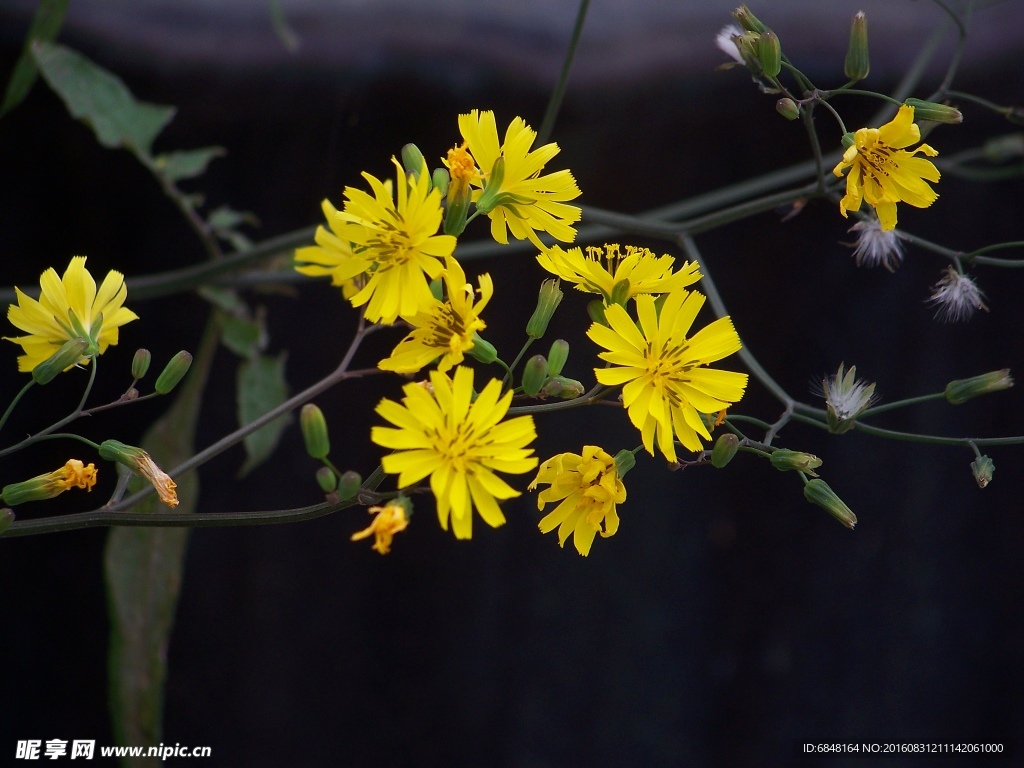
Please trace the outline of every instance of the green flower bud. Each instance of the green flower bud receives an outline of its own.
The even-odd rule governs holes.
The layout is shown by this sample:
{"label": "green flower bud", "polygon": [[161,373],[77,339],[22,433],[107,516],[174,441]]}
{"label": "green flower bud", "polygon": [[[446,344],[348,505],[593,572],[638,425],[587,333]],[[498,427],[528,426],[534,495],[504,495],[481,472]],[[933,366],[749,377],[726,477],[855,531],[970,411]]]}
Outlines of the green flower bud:
{"label": "green flower bud", "polygon": [[311,403],[306,403],[300,411],[300,426],[307,452],[313,459],[322,459],[326,458],[330,450],[328,431],[325,419],[319,407]]}
{"label": "green flower bud", "polygon": [[635,454],[631,451],[627,449],[622,449],[614,457],[617,472],[620,479],[624,477],[627,472],[634,467],[636,463]]}
{"label": "green flower bud", "polygon": [[607,326],[608,324],[605,317],[605,306],[603,301],[595,299],[588,303],[587,308],[588,315],[593,322]]}
{"label": "green flower bud", "polygon": [[430,281],[429,288],[432,296],[439,302],[443,302],[444,298],[444,286],[442,278],[438,277]]}
{"label": "green flower bud", "polygon": [[771,78],[777,77],[781,70],[781,48],[779,40],[775,33],[769,30],[761,34],[758,39],[757,46],[758,60],[765,75]]}
{"label": "green flower bud", "polygon": [[552,397],[563,399],[574,399],[581,396],[585,390],[583,384],[576,380],[560,376],[553,376],[546,381],[540,393],[541,398]]}
{"label": "green flower bud", "polygon": [[167,394],[173,390],[185,375],[189,369],[193,358],[191,354],[186,351],[179,351],[168,363],[158,378],[154,386],[155,391],[161,394]]}
{"label": "green flower bud", "polygon": [[563,298],[563,294],[560,289],[560,279],[549,279],[542,282],[539,293],[537,306],[527,325],[526,330],[527,335],[534,339],[539,339],[545,334],[548,325],[555,311]]}
{"label": "green flower bud", "polygon": [[851,82],[862,80],[869,75],[869,59],[866,16],[863,12],[859,12],[852,18],[849,45],[844,65],[844,73]]}
{"label": "green flower bud", "polygon": [[948,105],[911,98],[907,98],[904,103],[914,108],[914,121],[929,121],[947,124],[960,124],[963,120],[963,114],[956,108]]}
{"label": "green flower bud", "polygon": [[316,479],[321,489],[326,493],[332,493],[337,489],[338,479],[333,470],[329,467],[323,466],[318,469],[316,473]]}
{"label": "green flower bud", "polygon": [[466,226],[471,199],[472,190],[468,184],[452,184],[447,187],[446,208],[443,227],[443,233],[457,237],[462,234]]}
{"label": "green flower bud", "polygon": [[809,481],[804,487],[804,495],[808,501],[821,507],[827,511],[840,522],[848,528],[853,529],[857,522],[857,517],[823,480],[815,478]]}
{"label": "green flower bud", "polygon": [[485,364],[489,364],[495,361],[498,357],[496,349],[494,346],[474,332],[473,338],[474,344],[469,353],[473,358]]}
{"label": "green flower bud", "polygon": [[84,338],[75,338],[66,342],[49,358],[35,366],[31,373],[33,379],[37,384],[44,385],[53,380],[57,375],[78,363],[89,348],[90,342]]}
{"label": "green flower bud", "polygon": [[776,103],[776,109],[778,113],[788,120],[794,120],[798,118],[800,114],[800,108],[791,98],[781,98]]}
{"label": "green flower bud", "polygon": [[446,168],[441,167],[435,169],[432,174],[431,181],[431,185],[433,189],[437,189],[442,197],[445,197],[449,188],[450,180],[450,174]]}
{"label": "green flower bud", "polygon": [[15,514],[10,508],[5,508],[0,511],[0,535],[9,528],[11,524],[15,521]]}
{"label": "green flower bud", "polygon": [[354,498],[360,491],[362,484],[362,479],[358,472],[350,470],[343,473],[338,482],[337,488],[340,499],[344,501]]}
{"label": "green flower bud", "polygon": [[717,440],[712,450],[711,457],[711,462],[714,467],[720,469],[725,467],[734,457],[738,451],[740,442],[739,438],[734,433],[723,433]]}
{"label": "green flower bud", "polygon": [[983,489],[990,483],[993,478],[994,470],[994,463],[986,454],[975,459],[970,465],[972,473],[979,487]]}
{"label": "green flower bud", "polygon": [[751,13],[748,7],[744,4],[735,10],[731,14],[745,31],[760,34],[768,31],[768,28]]}
{"label": "green flower bud", "polygon": [[558,376],[562,371],[567,360],[569,352],[569,346],[568,342],[562,339],[557,339],[552,344],[547,358],[548,362],[548,371],[553,376]]}
{"label": "green flower bud", "polygon": [[145,376],[151,364],[152,356],[149,350],[143,348],[136,351],[132,362],[131,371],[133,378],[137,381]]}
{"label": "green flower bud", "polygon": [[962,380],[954,380],[948,383],[945,389],[945,397],[950,404],[961,404],[975,397],[1010,388],[1014,385],[1014,381],[1010,374],[1009,369],[1002,369]]}
{"label": "green flower bud", "polygon": [[426,163],[425,159],[421,152],[415,144],[410,143],[403,146],[401,150],[402,165],[407,173],[418,179],[420,174],[425,167]]}
{"label": "green flower bud", "polygon": [[547,362],[543,355],[535,355],[528,360],[524,367],[522,378],[522,384],[523,392],[529,396],[534,397],[539,394],[547,378],[548,371],[547,366]]}
{"label": "green flower bud", "polygon": [[814,470],[822,465],[822,460],[814,455],[788,449],[777,449],[770,456],[771,465],[780,471],[797,470],[816,477]]}
{"label": "green flower bud", "polygon": [[501,185],[503,181],[505,160],[503,155],[499,155],[494,164],[491,171],[485,187],[480,197],[477,201],[476,206],[479,211],[486,214],[490,212],[501,203]]}

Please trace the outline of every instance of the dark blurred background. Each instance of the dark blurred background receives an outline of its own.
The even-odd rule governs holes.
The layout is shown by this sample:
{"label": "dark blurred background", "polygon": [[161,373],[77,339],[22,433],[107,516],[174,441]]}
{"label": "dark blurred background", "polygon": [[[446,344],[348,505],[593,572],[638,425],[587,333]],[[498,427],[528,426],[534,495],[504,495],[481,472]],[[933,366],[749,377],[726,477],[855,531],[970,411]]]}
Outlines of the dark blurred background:
{"label": "dark blurred background", "polygon": [[[991,448],[998,472],[987,490],[974,485],[968,450],[879,441],[854,433],[836,437],[791,423],[778,443],[822,456],[824,476],[860,517],[853,532],[803,500],[799,480],[742,455],[724,471],[700,468],[671,473],[644,454],[628,477],[620,533],[597,543],[586,560],[536,530],[538,515],[529,494],[504,506],[509,524],[495,531],[477,521],[471,543],[441,531],[426,500],[387,558],[347,539],[369,519],[359,509],[296,525],[196,530],[191,536],[177,621],[170,645],[164,744],[212,745],[211,766],[594,766],[755,765],[788,763],[801,742],[1006,742],[1024,750],[1021,448]],[[120,75],[139,99],[179,107],[156,150],[222,145],[229,153],[188,189],[259,216],[256,240],[318,223],[324,196],[339,204],[344,185],[361,186],[360,171],[390,175],[389,156],[414,140],[432,162],[458,140],[457,113],[494,108],[501,128],[516,114],[538,127],[573,24],[574,3],[283,2],[298,48],[287,51],[265,3],[74,3],[60,40]],[[811,400],[810,386],[843,362],[855,365],[887,401],[942,390],[947,381],[1005,367],[1020,375],[1024,358],[1019,273],[988,268],[975,273],[992,309],[959,326],[936,323],[924,301],[946,262],[914,247],[896,274],[854,267],[845,222],[831,205],[815,201],[791,221],[767,213],[697,238],[744,342],[791,394]],[[595,2],[554,137],[563,150],[551,167],[572,169],[589,205],[637,213],[808,158],[804,129],[781,119],[743,70],[713,71],[724,59],[712,41],[734,3]],[[21,107],[0,121],[0,260],[3,285],[35,286],[40,272],[84,253],[95,277],[117,268],[134,277],[204,260],[204,254],[179,214],[130,154],[103,149],[42,82]],[[18,738],[113,740],[106,704],[106,613],[102,569],[105,529],[0,541],[0,581],[3,585],[0,753],[10,757]],[[925,2],[820,3],[793,1],[751,6],[778,33],[789,56],[823,84],[839,85],[850,16],[862,8],[869,14],[873,89],[890,90],[943,15]],[[288,349],[287,377],[296,392],[333,369],[355,326],[355,314],[323,280],[246,296],[267,309],[270,353]],[[1020,179],[981,185],[946,176],[932,209],[900,208],[900,226],[956,249],[1023,238],[1024,187]],[[201,513],[315,504],[320,494],[294,422],[273,458],[245,480],[234,479],[245,456],[237,448],[202,467]],[[1023,3],[1005,2],[976,12],[957,86],[1000,103],[1024,104]],[[197,343],[206,305],[193,295],[134,302],[139,317],[101,361],[96,403],[124,391],[134,348],[146,345],[158,362]],[[878,426],[956,436],[1024,435],[1020,393],[1013,390],[953,408],[941,402],[879,417]],[[401,382],[382,379],[344,384],[316,400],[330,418],[335,461],[368,475],[380,457],[367,438],[380,395],[399,396]],[[467,265],[496,278],[487,334],[508,357],[519,345],[542,272],[527,252]],[[623,412],[601,409],[538,419],[540,457],[598,442],[612,452],[639,442]],[[222,348],[204,402],[198,444],[204,447],[235,427],[235,356]],[[75,405],[84,379],[77,371],[32,394],[6,429],[25,434]],[[963,127],[940,126],[927,140],[947,156],[1014,127],[977,107],[963,105]],[[555,322],[572,347],[567,373],[590,383],[593,360],[582,296],[570,291]],[[88,420],[81,434],[134,442],[166,404],[155,402]],[[4,1],[0,6],[0,76],[5,80],[18,54],[34,3]],[[45,443],[3,465],[2,485],[63,464],[68,446]],[[112,490],[109,471],[94,492],[18,510],[26,517],[93,508]],[[781,407],[752,382],[741,411],[773,421]],[[373,336],[354,364],[372,367],[400,334]],[[11,345],[0,385],[4,403],[22,386]],[[869,119],[877,105],[848,99],[841,104],[851,129]],[[943,76],[937,64],[914,95],[925,97]],[[821,135],[835,147],[838,137],[823,113]],[[858,761],[804,759],[801,764],[864,765]],[[667,253],[670,244],[623,238]],[[949,61],[952,34],[936,61]]]}

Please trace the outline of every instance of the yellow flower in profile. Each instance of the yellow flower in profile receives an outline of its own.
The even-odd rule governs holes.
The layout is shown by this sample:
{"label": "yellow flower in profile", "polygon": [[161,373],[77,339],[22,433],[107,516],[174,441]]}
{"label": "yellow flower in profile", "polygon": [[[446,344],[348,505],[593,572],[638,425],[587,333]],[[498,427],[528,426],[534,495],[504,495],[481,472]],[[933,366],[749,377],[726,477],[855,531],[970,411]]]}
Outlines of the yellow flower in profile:
{"label": "yellow flower in profile", "polygon": [[657,256],[648,249],[626,244],[624,254],[620,252],[620,244],[606,244],[602,247],[586,246],[586,257],[579,246],[565,250],[557,245],[543,251],[536,257],[542,267],[566,281],[574,283],[577,290],[602,295],[606,304],[615,303],[625,305],[628,300],[639,294],[667,293],[693,284],[702,278],[697,262],[684,262],[677,272],[672,271],[676,259],[668,254]]}
{"label": "yellow flower in profile", "polygon": [[392,502],[382,506],[370,507],[368,512],[377,515],[369,527],[352,535],[349,540],[355,541],[367,538],[374,534],[375,540],[372,549],[383,555],[389,553],[394,535],[406,529],[408,525],[408,516],[405,507],[399,503]]}
{"label": "yellow flower in profile", "polygon": [[[40,277],[41,294],[38,301],[15,288],[18,303],[9,306],[7,315],[10,322],[29,335],[3,338],[21,345],[25,353],[18,358],[19,372],[29,372],[52,355],[69,340],[82,337],[91,343],[87,355],[102,354],[109,346],[118,344],[119,328],[139,316],[123,306],[127,293],[123,275],[119,271],[109,270],[98,290],[95,281],[85,266],[86,256],[77,256],[72,258],[62,278],[50,267]],[[84,355],[78,362],[85,365],[90,358]]]}
{"label": "yellow flower in profile", "polygon": [[427,279],[437,278],[443,270],[443,259],[452,254],[457,240],[453,236],[437,234],[443,215],[439,191],[432,188],[425,164],[419,176],[407,175],[398,161],[392,158],[397,171],[397,202],[389,182],[382,182],[367,172],[362,174],[371,186],[372,194],[350,187],[346,187],[344,211],[338,212],[326,200],[322,205],[332,231],[319,227],[316,236],[317,245],[296,250],[297,271],[313,275],[331,274],[333,284],[344,286],[347,281],[365,272],[365,285],[350,298],[355,307],[366,305],[365,315],[370,321],[391,324],[400,316],[409,320],[432,301]]}
{"label": "yellow flower in profile", "polygon": [[479,315],[494,294],[491,277],[485,273],[478,278],[480,300],[474,303],[474,289],[467,283],[463,269],[453,257],[447,257],[444,278],[447,296],[444,302],[433,299],[432,305],[410,320],[414,330],[400,342],[389,357],[378,364],[379,369],[401,373],[415,373],[439,357],[437,370],[443,372],[462,362],[465,354],[474,347],[474,334],[487,326]]}
{"label": "yellow flower in profile", "polygon": [[508,231],[517,239],[528,239],[540,249],[544,247],[536,232],[546,232],[558,241],[573,242],[576,232],[571,225],[580,220],[581,208],[565,204],[581,194],[573,176],[567,169],[541,176],[541,170],[560,150],[554,142],[530,151],[537,134],[519,116],[514,119],[505,133],[504,142],[500,145],[493,111],[473,110],[458,117],[460,132],[479,169],[483,191],[475,200],[478,210],[491,217],[491,234],[498,243],[508,243]]}
{"label": "yellow flower in profile", "polygon": [[96,481],[97,471],[93,463],[84,466],[83,461],[71,459],[66,462],[65,466],[55,471],[32,478],[26,481],[5,486],[0,494],[4,503],[12,506],[29,501],[50,499],[72,488],[79,488],[90,492]]}
{"label": "yellow flower in profile", "polygon": [[845,218],[848,211],[859,211],[863,199],[874,207],[883,231],[890,231],[897,225],[896,202],[904,202],[919,208],[929,207],[939,196],[925,181],[938,182],[941,174],[932,162],[915,156],[919,152],[931,157],[937,156],[938,152],[925,143],[908,153],[905,148],[920,141],[920,129],[914,122],[914,107],[903,105],[892,121],[878,128],[861,128],[853,136],[854,142],[845,152],[842,160],[832,171],[838,177],[848,168],[846,194],[840,201],[840,212]]}
{"label": "yellow flower in profile", "polygon": [[701,414],[716,413],[742,398],[748,378],[746,374],[704,367],[739,350],[741,343],[729,317],[720,318],[688,337],[691,326],[706,298],[701,294],[680,289],[666,295],[659,315],[652,295],[641,295],[636,298],[639,327],[621,306],[613,303],[604,312],[608,325],[592,324],[586,335],[607,351],[598,354],[613,367],[594,370],[598,382],[607,386],[623,385],[622,398],[631,422],[640,430],[644,446],[653,456],[655,437],[662,453],[670,461],[676,461],[674,435],[689,451],[703,450],[700,438],[711,439]]}
{"label": "yellow flower in profile", "polygon": [[494,472],[525,474],[538,464],[532,448],[525,447],[537,436],[532,416],[519,416],[503,422],[512,398],[511,390],[502,395],[500,382],[492,378],[473,401],[473,370],[460,366],[455,368],[454,377],[435,371],[430,372],[431,390],[416,383],[405,384],[401,404],[384,398],[375,411],[395,427],[372,427],[371,441],[395,452],[382,458],[384,472],[398,475],[398,488],[405,488],[429,476],[441,526],[447,531],[450,518],[457,539],[471,539],[474,507],[486,523],[496,528],[506,522],[497,501],[521,495]]}
{"label": "yellow flower in profile", "polygon": [[534,490],[539,483],[546,483],[550,486],[538,494],[538,510],[543,510],[547,503],[561,501],[558,505],[540,521],[539,528],[543,534],[558,528],[559,545],[563,546],[571,532],[577,552],[586,557],[598,532],[604,538],[615,534],[619,526],[616,505],[625,501],[626,492],[614,458],[598,446],[584,446],[582,456],[572,453],[559,454],[544,462],[529,489]]}

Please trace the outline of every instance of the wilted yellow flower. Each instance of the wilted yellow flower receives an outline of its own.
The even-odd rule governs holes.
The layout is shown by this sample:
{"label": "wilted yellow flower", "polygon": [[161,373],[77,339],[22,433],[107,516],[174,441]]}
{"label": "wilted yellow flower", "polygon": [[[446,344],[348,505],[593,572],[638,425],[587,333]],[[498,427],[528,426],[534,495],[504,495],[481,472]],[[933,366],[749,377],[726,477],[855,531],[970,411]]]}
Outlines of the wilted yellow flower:
{"label": "wilted yellow flower", "polygon": [[741,343],[729,317],[721,317],[688,338],[688,332],[705,299],[702,294],[679,289],[667,295],[659,315],[652,295],[641,295],[636,298],[639,327],[621,306],[615,303],[605,309],[605,318],[609,325],[593,324],[586,335],[607,351],[598,354],[613,367],[594,370],[598,382],[607,386],[623,385],[622,397],[632,423],[640,430],[644,446],[653,456],[655,435],[660,450],[669,461],[676,461],[674,434],[687,449],[698,451],[704,449],[700,437],[710,441],[710,434],[700,414],[713,414],[742,398],[747,381],[747,374],[704,367],[739,350]]}
{"label": "wilted yellow flower", "polygon": [[[101,354],[111,345],[117,345],[120,326],[138,318],[136,314],[123,306],[127,293],[123,274],[110,270],[97,291],[96,283],[85,266],[86,256],[77,256],[72,258],[62,278],[50,267],[40,277],[41,294],[38,301],[15,288],[18,303],[9,306],[7,316],[11,323],[29,335],[4,338],[20,345],[26,353],[18,358],[19,372],[29,372],[56,352],[63,344],[72,339],[83,338],[91,342],[87,355]],[[83,356],[78,363],[88,363],[89,356]]]}
{"label": "wilted yellow flower", "polygon": [[657,256],[648,249],[626,244],[624,254],[620,252],[620,244],[606,244],[602,247],[586,246],[586,256],[580,246],[565,250],[556,245],[542,251],[537,258],[541,266],[564,280],[574,283],[577,290],[602,295],[606,304],[617,303],[624,305],[631,298],[639,294],[667,293],[693,284],[702,277],[697,263],[685,261],[676,273],[672,271],[675,261],[671,255]]}
{"label": "wilted yellow flower", "polygon": [[546,483],[550,486],[538,494],[538,510],[543,510],[546,503],[560,501],[558,505],[539,522],[541,533],[548,533],[557,527],[559,543],[562,547],[571,532],[575,547],[581,555],[587,556],[597,533],[604,537],[613,536],[620,525],[615,505],[626,500],[626,492],[614,458],[598,446],[584,446],[582,456],[572,453],[559,454],[544,462],[529,489],[534,490],[539,483]]}
{"label": "wilted yellow flower", "polygon": [[96,481],[97,471],[93,463],[84,466],[83,461],[72,459],[66,462],[65,466],[55,471],[32,478],[26,481],[5,486],[0,494],[4,503],[12,506],[29,501],[50,499],[72,488],[79,488],[90,492]]}
{"label": "wilted yellow flower", "polygon": [[444,372],[463,361],[464,354],[474,347],[474,334],[487,326],[479,316],[494,293],[491,277],[485,273],[478,278],[480,300],[474,303],[474,289],[467,283],[463,269],[453,257],[447,257],[444,279],[448,296],[444,302],[433,299],[432,304],[409,321],[414,330],[400,342],[389,357],[378,364],[380,369],[402,373],[413,373],[440,357],[436,370]]}
{"label": "wilted yellow flower", "polygon": [[929,156],[937,156],[938,152],[925,143],[908,153],[905,148],[920,141],[920,128],[913,122],[914,107],[903,105],[892,121],[878,128],[863,128],[855,131],[854,142],[845,152],[842,160],[832,171],[838,177],[848,168],[846,194],[840,201],[840,212],[845,218],[848,211],[858,211],[863,199],[874,207],[883,231],[893,230],[897,222],[896,202],[905,202],[915,207],[928,208],[938,196],[926,181],[938,182],[941,174],[932,162],[915,156],[919,152]]}
{"label": "wilted yellow flower", "polygon": [[116,440],[106,440],[100,445],[99,452],[104,459],[117,462],[122,464],[151,483],[161,501],[168,506],[173,508],[179,504],[176,493],[176,483],[157,465],[146,451],[140,448],[126,444]]}
{"label": "wilted yellow flower", "polygon": [[396,427],[372,427],[371,441],[395,452],[382,458],[384,472],[398,475],[398,488],[405,488],[429,476],[441,525],[447,531],[450,516],[455,537],[466,540],[472,536],[473,507],[492,528],[502,525],[505,519],[496,500],[520,495],[494,472],[521,474],[534,468],[538,464],[532,448],[525,447],[537,436],[532,416],[521,416],[502,422],[512,399],[511,389],[502,396],[500,382],[492,378],[473,401],[473,370],[459,365],[451,378],[434,370],[430,374],[432,392],[417,383],[405,384],[401,404],[385,398],[377,405],[376,412]]}
{"label": "wilted yellow flower", "polygon": [[383,506],[370,507],[368,512],[377,515],[369,527],[352,535],[349,540],[356,541],[374,535],[375,539],[372,549],[383,555],[389,553],[394,535],[406,529],[408,525],[408,518],[405,507],[398,503],[389,503]]}
{"label": "wilted yellow flower", "polygon": [[542,250],[544,246],[537,235],[537,231],[546,232],[558,241],[571,242],[575,239],[575,230],[571,225],[580,220],[581,208],[565,204],[582,194],[569,170],[560,170],[544,176],[540,175],[542,169],[560,151],[556,143],[550,143],[530,151],[537,134],[518,116],[511,123],[500,146],[493,111],[472,110],[458,118],[460,131],[471,154],[479,168],[479,180],[473,183],[483,185],[482,194],[473,196],[479,210],[491,217],[491,234],[498,243],[507,243],[509,230],[516,239],[528,239]]}

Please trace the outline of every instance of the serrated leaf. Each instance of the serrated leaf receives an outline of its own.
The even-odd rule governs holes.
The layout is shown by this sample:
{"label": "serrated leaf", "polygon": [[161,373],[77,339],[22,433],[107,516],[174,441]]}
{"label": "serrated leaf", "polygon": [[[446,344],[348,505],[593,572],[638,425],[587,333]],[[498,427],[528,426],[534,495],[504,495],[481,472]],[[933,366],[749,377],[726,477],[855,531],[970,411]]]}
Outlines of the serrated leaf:
{"label": "serrated leaf", "polygon": [[71,115],[89,125],[102,145],[111,148],[124,147],[134,152],[144,160],[151,161],[150,152],[153,141],[175,114],[175,108],[138,101],[119,78],[73,50],[59,44],[37,41],[31,45],[33,58],[45,80],[65,103]]}
{"label": "serrated leaf", "polygon": [[7,113],[19,104],[28,95],[38,76],[38,68],[31,54],[31,45],[34,40],[51,41],[57,37],[67,10],[69,0],[41,0],[26,36],[25,44],[21,54],[13,69],[0,109],[0,116]]}
{"label": "serrated leaf", "polygon": [[[121,745],[157,744],[162,742],[162,717],[168,645],[180,589],[189,528],[112,527],[108,536],[104,560],[111,628],[108,667],[110,705],[116,742]],[[191,373],[169,410],[146,432],[141,445],[161,467],[168,469],[189,458],[194,453],[194,439],[202,395],[216,347],[216,334],[208,333],[195,358]],[[175,512],[195,512],[198,496],[198,475],[193,471],[176,478],[179,504]],[[152,495],[134,509],[157,514],[166,509]],[[123,765],[161,765],[158,758],[125,758]],[[133,477],[133,487],[141,487],[142,479]]]}
{"label": "serrated leaf", "polygon": [[[260,355],[241,363],[238,371],[237,392],[239,423],[244,426],[287,400],[288,390],[284,375],[284,366],[287,353],[283,352],[277,357]],[[241,478],[270,457],[277,445],[283,431],[290,421],[289,416],[282,416],[246,437],[244,443],[248,457],[239,472]]]}
{"label": "serrated leaf", "polygon": [[203,174],[213,159],[224,156],[226,152],[222,147],[215,146],[198,149],[175,151],[158,155],[154,158],[154,169],[173,182],[181,180],[194,178]]}

